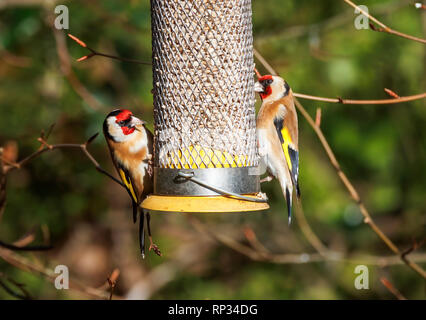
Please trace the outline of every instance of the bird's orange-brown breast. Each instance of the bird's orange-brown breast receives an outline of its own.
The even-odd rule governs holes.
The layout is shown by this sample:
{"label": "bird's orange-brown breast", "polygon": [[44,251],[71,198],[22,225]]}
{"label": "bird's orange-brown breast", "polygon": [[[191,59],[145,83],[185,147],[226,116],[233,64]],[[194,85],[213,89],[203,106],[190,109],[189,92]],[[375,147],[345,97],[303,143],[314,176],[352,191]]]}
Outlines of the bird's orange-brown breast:
{"label": "bird's orange-brown breast", "polygon": [[134,137],[136,138],[125,142],[115,142],[111,140],[108,141],[112,154],[116,161],[128,171],[132,178],[136,192],[138,197],[148,192],[152,189],[152,183],[151,178],[147,176],[148,161],[150,158],[150,154],[147,145],[143,146],[138,150],[132,153],[130,150],[135,150],[136,144],[140,143],[140,137]]}

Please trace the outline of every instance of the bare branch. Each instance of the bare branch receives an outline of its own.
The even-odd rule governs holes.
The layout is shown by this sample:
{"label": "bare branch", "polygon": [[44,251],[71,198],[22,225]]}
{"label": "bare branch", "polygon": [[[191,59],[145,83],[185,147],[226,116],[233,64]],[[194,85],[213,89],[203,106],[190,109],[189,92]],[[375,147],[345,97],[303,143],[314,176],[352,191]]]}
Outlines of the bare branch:
{"label": "bare branch", "polygon": [[[419,94],[408,96],[402,97],[398,96],[398,98],[394,97],[394,99],[376,99],[360,100],[337,98],[330,98],[299,93],[294,92],[293,95],[298,98],[331,103],[347,104],[362,105],[370,104],[374,105],[375,104],[379,105],[386,104],[394,104],[418,100],[426,98],[426,92]],[[269,74],[274,75],[279,75],[259,52],[255,49],[253,49],[254,55],[259,62],[265,67]],[[392,90],[386,89],[390,91]]]}
{"label": "bare branch", "polygon": [[[47,268],[40,265],[32,262],[28,259],[12,251],[5,249],[0,248],[0,257],[7,262],[20,269],[29,272],[38,274],[49,281],[54,283],[57,276],[52,269]],[[69,286],[70,284],[70,289],[86,296],[97,299],[108,299],[111,294],[103,290],[98,289],[87,286],[77,281],[71,281],[70,279]],[[121,297],[115,296],[116,299],[121,299]]]}
{"label": "bare branch", "polygon": [[370,27],[372,27],[372,30],[391,34],[411,40],[426,44],[426,39],[423,39],[409,35],[406,34],[392,29],[387,26],[381,22],[364,10],[349,0],[342,0],[352,7],[358,10],[365,16],[376,23],[376,24],[380,26],[380,28],[373,27],[375,26],[371,24],[370,23]]}
{"label": "bare branch", "polygon": [[90,59],[94,56],[101,56],[125,62],[140,64],[145,65],[152,65],[152,63],[139,60],[135,59],[124,58],[117,56],[112,55],[99,52],[87,46],[86,43],[81,40],[75,36],[71,35],[73,34],[68,34],[69,37],[76,42],[81,46],[89,50],[91,53],[80,58],[76,60],[79,62]]}
{"label": "bare branch", "polygon": [[81,144],[56,144],[52,145],[48,144],[45,140],[40,137],[38,139],[42,144],[42,148],[33,153],[16,163],[12,164],[5,168],[5,174],[15,169],[19,169],[35,158],[48,151],[51,151],[57,149],[75,148],[80,149],[93,164],[98,171],[107,176],[114,181],[120,185],[125,188],[122,182],[117,179],[110,174],[102,168],[96,160],[90,153],[87,149],[88,145],[98,136],[98,133],[89,138],[85,143]]}
{"label": "bare branch", "polygon": [[399,300],[407,300],[400,292],[400,291],[393,286],[391,282],[384,277],[383,276],[380,280],[385,287]]}
{"label": "bare branch", "polygon": [[316,126],[320,127],[321,123],[322,114],[321,109],[322,108],[318,108],[316,109],[316,113],[315,122]]}
{"label": "bare branch", "polygon": [[[342,170],[330,146],[321,129],[315,123],[309,114],[296,98],[295,103],[297,108],[317,135],[332,165],[335,169],[337,174],[343,183],[351,197],[357,204],[364,218],[364,223],[368,224],[369,226],[389,248],[394,253],[400,257],[401,253],[397,246],[393,243],[375,223],[362,201],[357,191],[353,185]],[[426,272],[416,263],[401,257],[402,261],[424,278],[426,278]],[[277,74],[269,65],[265,65],[265,68],[271,68],[272,74]],[[258,55],[260,55],[258,51]]]}
{"label": "bare branch", "polygon": [[[404,262],[397,256],[389,256],[353,255],[346,258],[343,253],[328,250],[322,254],[316,253],[286,253],[284,254],[272,253],[258,241],[252,229],[245,229],[244,234],[253,248],[249,247],[226,235],[218,233],[214,231],[192,215],[187,215],[188,220],[199,233],[207,235],[212,239],[237,252],[255,261],[259,261],[276,264],[301,264],[323,262],[327,261],[344,263],[373,265],[383,267],[394,265],[400,265]],[[412,256],[413,260],[424,263],[426,262],[426,254],[417,254]]]}
{"label": "bare branch", "polygon": [[[24,294],[25,295],[16,292],[5,284],[4,282],[0,280],[0,287],[2,287],[7,293],[16,298],[22,300],[29,300],[30,298],[30,297]],[[1,277],[1,273],[0,275]]]}
{"label": "bare branch", "polygon": [[391,99],[367,100],[358,100],[338,98],[329,98],[323,97],[304,94],[298,93],[294,93],[294,96],[299,98],[318,101],[333,103],[347,104],[360,105],[371,105],[378,104],[376,105],[390,104],[394,104],[418,100],[426,98],[426,92],[424,93]]}
{"label": "bare branch", "polygon": [[23,246],[18,246],[6,243],[2,241],[0,241],[0,246],[6,248],[10,250],[19,251],[45,251],[49,250],[53,248],[54,247],[50,245],[46,246]]}
{"label": "bare branch", "polygon": [[53,32],[56,44],[56,49],[60,62],[61,70],[63,74],[67,79],[74,90],[93,110],[97,110],[101,109],[102,105],[86,88],[79,80],[71,67],[70,58],[64,34],[63,32],[54,28],[52,23],[51,27]]}

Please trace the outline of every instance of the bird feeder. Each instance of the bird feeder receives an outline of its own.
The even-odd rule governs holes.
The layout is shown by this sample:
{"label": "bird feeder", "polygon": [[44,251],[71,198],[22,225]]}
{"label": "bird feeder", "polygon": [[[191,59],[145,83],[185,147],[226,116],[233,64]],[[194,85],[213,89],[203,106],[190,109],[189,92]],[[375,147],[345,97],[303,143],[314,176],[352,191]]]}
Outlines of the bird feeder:
{"label": "bird feeder", "polygon": [[154,193],[142,202],[142,207],[150,211],[177,212],[236,212],[264,210],[268,208],[266,201],[257,195],[260,191],[258,169],[259,160],[256,141],[253,45],[251,0],[151,0],[154,113]]}

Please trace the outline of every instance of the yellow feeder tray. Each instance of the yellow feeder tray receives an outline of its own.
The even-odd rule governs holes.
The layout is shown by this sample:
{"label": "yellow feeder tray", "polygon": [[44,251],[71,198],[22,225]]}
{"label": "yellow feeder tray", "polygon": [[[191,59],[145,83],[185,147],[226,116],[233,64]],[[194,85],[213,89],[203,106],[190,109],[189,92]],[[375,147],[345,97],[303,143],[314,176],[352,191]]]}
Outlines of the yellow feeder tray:
{"label": "yellow feeder tray", "polygon": [[[238,199],[226,196],[209,196],[203,197],[181,196],[150,195],[143,201],[141,207],[149,211],[184,213],[231,213],[257,211],[261,211],[269,209],[269,205],[265,202],[255,202]],[[253,195],[244,195],[254,199],[259,198]]]}
{"label": "yellow feeder tray", "polygon": [[269,206],[264,199],[260,198],[257,194],[259,190],[259,176],[250,173],[250,168],[247,163],[247,156],[242,155],[234,156],[225,151],[221,151],[197,145],[188,148],[182,148],[176,152],[169,152],[166,158],[167,162],[166,168],[154,168],[154,192],[144,200],[141,207],[149,211],[159,212],[192,213],[225,213],[258,211],[267,210]]}

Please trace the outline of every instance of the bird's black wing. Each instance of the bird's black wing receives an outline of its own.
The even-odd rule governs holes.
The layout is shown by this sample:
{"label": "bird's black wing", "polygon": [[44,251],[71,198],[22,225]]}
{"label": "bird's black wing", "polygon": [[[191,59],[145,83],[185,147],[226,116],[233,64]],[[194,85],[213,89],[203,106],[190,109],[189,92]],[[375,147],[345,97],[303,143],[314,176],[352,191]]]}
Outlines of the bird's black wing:
{"label": "bird's black wing", "polygon": [[123,167],[118,165],[117,169],[121,179],[127,190],[132,200],[133,212],[133,222],[135,223],[137,220],[137,212],[139,203],[138,202],[138,198],[135,191],[133,180],[128,171]]}
{"label": "bird's black wing", "polygon": [[299,153],[292,145],[293,143],[291,135],[288,129],[284,124],[284,119],[280,118],[274,118],[274,125],[276,129],[284,154],[289,170],[291,176],[292,182],[296,189],[296,193],[299,198],[300,196],[300,192],[298,183],[299,163]]}

